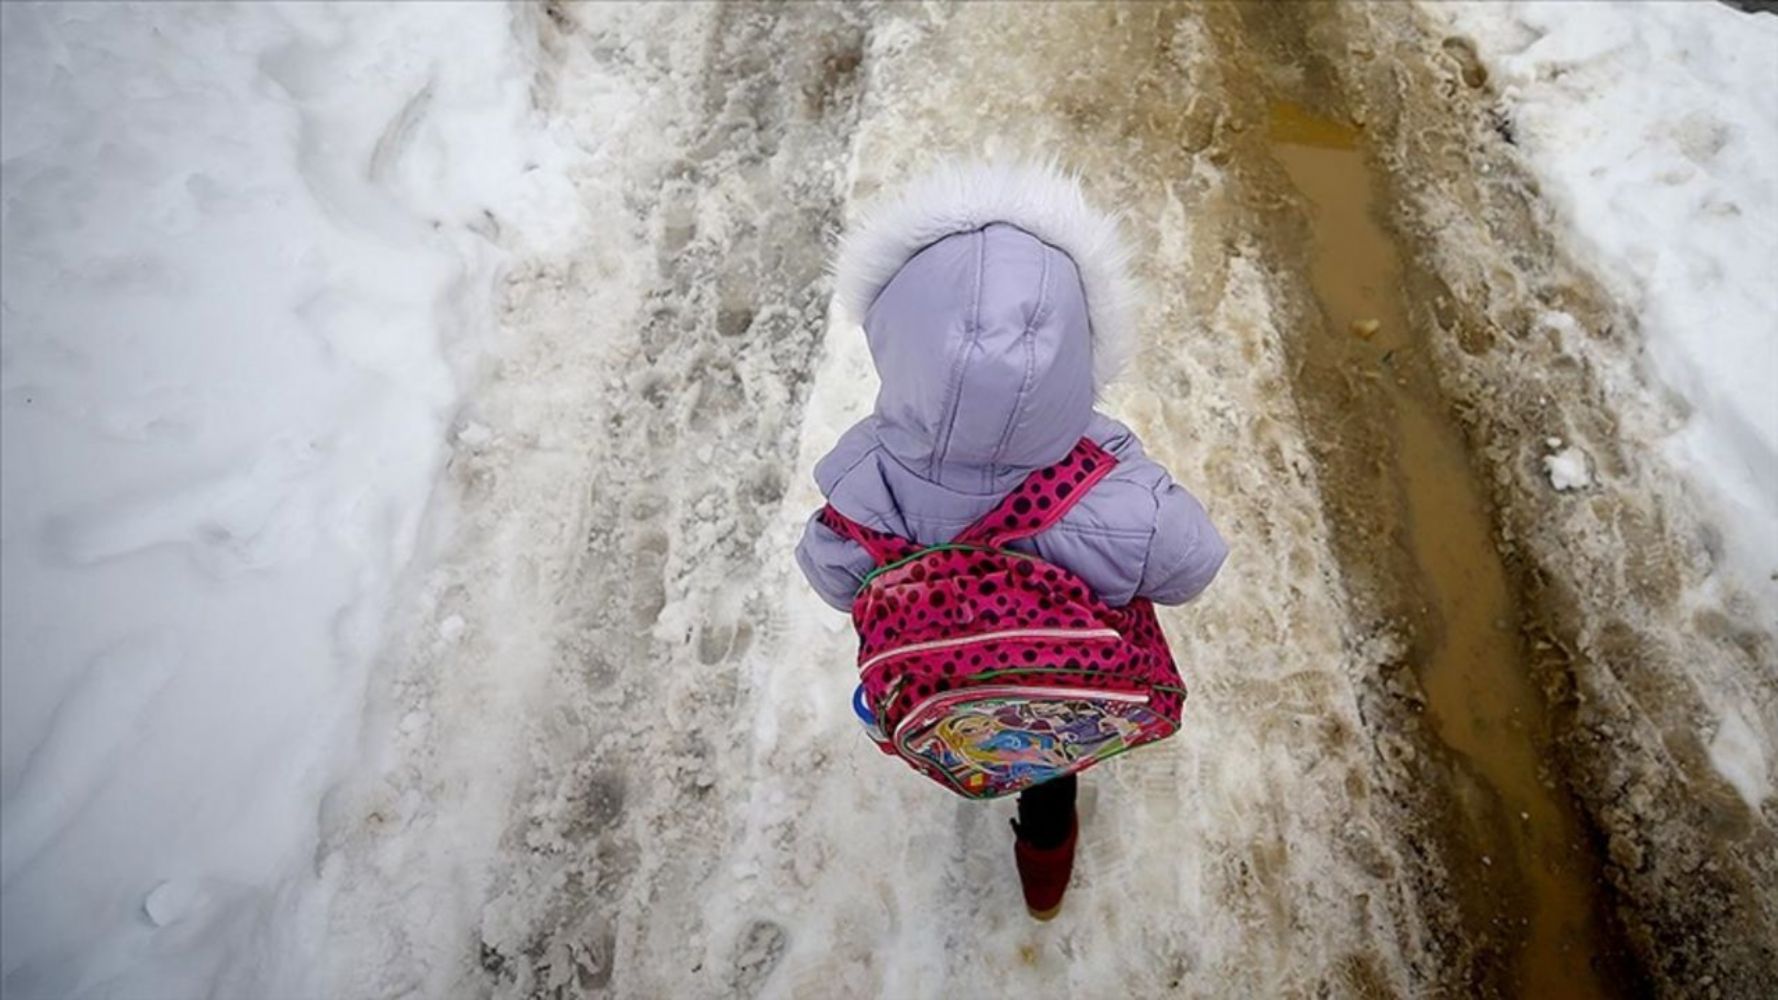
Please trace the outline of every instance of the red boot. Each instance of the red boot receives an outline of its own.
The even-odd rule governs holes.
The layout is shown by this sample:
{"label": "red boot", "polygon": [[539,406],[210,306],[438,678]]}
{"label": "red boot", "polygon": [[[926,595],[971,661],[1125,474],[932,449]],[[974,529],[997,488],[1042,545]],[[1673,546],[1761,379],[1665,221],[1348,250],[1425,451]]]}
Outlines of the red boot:
{"label": "red boot", "polygon": [[1018,823],[1013,823],[1015,834],[1015,859],[1027,907],[1032,917],[1040,921],[1048,921],[1058,913],[1071,875],[1078,833],[1078,816],[1071,815],[1068,835],[1060,845],[1047,848],[1036,847],[1021,836]]}

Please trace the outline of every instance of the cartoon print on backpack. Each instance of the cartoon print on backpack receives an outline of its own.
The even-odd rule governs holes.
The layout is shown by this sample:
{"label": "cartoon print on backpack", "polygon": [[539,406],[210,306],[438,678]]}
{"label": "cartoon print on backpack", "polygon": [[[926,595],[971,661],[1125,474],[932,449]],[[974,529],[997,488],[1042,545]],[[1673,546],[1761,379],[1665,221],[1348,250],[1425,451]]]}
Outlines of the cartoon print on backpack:
{"label": "cartoon print on backpack", "polygon": [[997,784],[1026,786],[1066,774],[1075,762],[1090,756],[1101,760],[1143,742],[1145,718],[1102,711],[1089,702],[987,699],[971,704],[971,711],[951,714],[926,733],[908,738],[908,749],[945,771],[954,770],[964,763],[992,774]]}

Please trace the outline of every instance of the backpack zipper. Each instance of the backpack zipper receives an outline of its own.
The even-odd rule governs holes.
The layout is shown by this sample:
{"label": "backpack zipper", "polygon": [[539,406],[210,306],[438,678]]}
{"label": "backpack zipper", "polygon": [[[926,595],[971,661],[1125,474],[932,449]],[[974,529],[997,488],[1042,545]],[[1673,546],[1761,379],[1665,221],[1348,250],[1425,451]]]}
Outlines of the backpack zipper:
{"label": "backpack zipper", "polygon": [[861,674],[881,662],[902,655],[956,647],[990,640],[1019,639],[1113,639],[1122,638],[1120,633],[1111,628],[1083,629],[1040,628],[1004,630],[948,639],[932,640],[911,644],[877,654],[860,665],[859,670]]}

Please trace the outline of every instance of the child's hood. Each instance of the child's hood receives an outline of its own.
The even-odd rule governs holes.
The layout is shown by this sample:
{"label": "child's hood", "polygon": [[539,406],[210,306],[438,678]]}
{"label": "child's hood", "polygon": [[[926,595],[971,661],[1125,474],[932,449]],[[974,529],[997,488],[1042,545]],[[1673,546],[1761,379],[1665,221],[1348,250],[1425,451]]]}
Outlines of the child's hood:
{"label": "child's hood", "polygon": [[1076,180],[1049,166],[950,165],[933,173],[869,215],[842,243],[835,271],[842,304],[864,327],[881,382],[875,417],[879,438],[897,460],[925,479],[961,491],[995,491],[1017,476],[1060,460],[1087,430],[1096,393],[1113,379],[1131,349],[1129,315],[1135,295],[1117,222],[1087,205]]}

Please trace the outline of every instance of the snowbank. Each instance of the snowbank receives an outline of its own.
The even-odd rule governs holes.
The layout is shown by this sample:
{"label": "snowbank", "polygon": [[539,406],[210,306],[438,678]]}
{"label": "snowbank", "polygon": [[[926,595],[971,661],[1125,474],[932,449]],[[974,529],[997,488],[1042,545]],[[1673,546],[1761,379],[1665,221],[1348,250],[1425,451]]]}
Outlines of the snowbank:
{"label": "snowbank", "polygon": [[261,995],[306,993],[301,935],[318,920],[313,865],[321,798],[351,761],[367,678],[393,589],[416,550],[459,388],[493,329],[491,296],[506,253],[566,238],[577,223],[561,150],[534,123],[529,60],[502,5],[4,5],[0,231],[4,238],[0,414],[3,418],[0,791],[3,795],[3,988],[7,997]]}
{"label": "snowbank", "polygon": [[1722,561],[1743,584],[1770,603],[1778,602],[1778,403],[1778,299],[1773,284],[1778,237],[1778,15],[1744,13],[1716,3],[1502,3],[1426,4],[1426,9],[1450,31],[1472,38],[1509,115],[1513,136],[1579,250],[1639,317],[1653,370],[1691,409],[1666,443],[1665,453],[1698,484],[1723,535]]}

